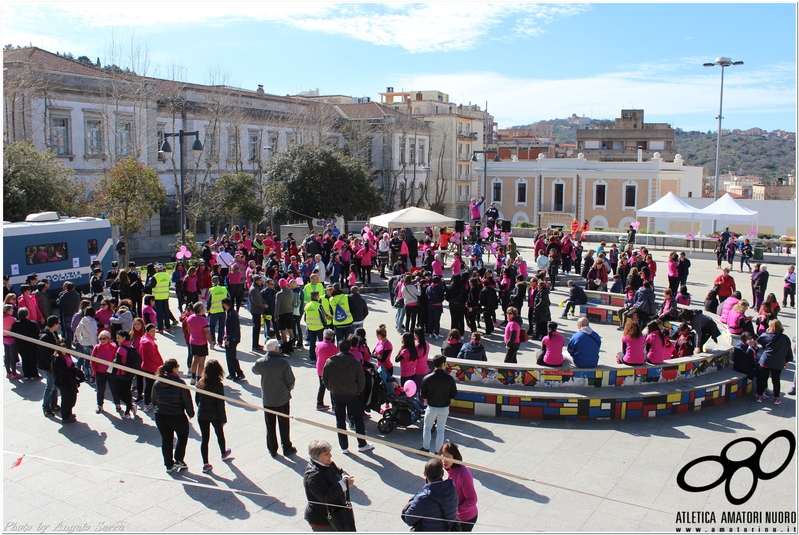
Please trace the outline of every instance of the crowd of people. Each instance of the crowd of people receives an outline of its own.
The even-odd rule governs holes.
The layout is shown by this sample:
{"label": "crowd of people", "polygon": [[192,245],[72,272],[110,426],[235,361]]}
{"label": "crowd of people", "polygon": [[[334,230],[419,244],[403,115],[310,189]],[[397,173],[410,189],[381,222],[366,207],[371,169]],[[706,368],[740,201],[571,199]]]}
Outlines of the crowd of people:
{"label": "crowd of people", "polygon": [[[223,461],[232,454],[224,435],[225,401],[201,392],[225,396],[224,380],[246,380],[237,353],[243,336],[239,312],[243,305],[252,319],[251,350],[259,355],[251,371],[259,376],[269,455],[294,455],[288,418],[295,377],[286,358],[307,346],[318,377],[317,411],[329,411],[324,398],[328,391],[338,430],[355,429],[360,453],[375,448],[366,439],[364,420],[370,416],[363,400],[369,370],[381,368],[389,375],[399,375],[399,386],[415,383],[413,399],[424,417],[421,449],[462,461],[457,446],[443,440],[449,406],[458,391],[447,371],[446,358],[488,361],[483,339],[498,330],[505,348],[504,363],[517,363],[522,342],[532,339],[541,343],[534,362],[544,367],[597,367],[603,340],[584,317],[577,318],[575,334],[567,340],[552,317],[551,293],[563,275],[575,273],[566,283],[561,319],[566,319],[587,302],[586,291],[611,291],[625,296],[618,329],[623,331],[617,364],[636,366],[699,353],[719,335],[715,321],[692,305],[687,285],[691,264],[684,253],[668,255],[660,307],[656,305],[657,264],[645,246],[635,247],[635,230],[631,227],[624,250],[603,241],[587,250],[578,236],[588,230],[587,222],[568,232],[543,228],[534,238],[534,263],[530,269],[511,238],[489,250],[478,235],[462,255],[449,248],[450,231],[428,229],[420,241],[410,229],[391,231],[367,228],[359,235],[344,235],[332,225],[298,243],[290,232],[282,242],[270,231],[250,237],[247,230],[234,228],[229,236],[205,240],[196,266],[178,262],[172,274],[160,263],[148,264],[141,273],[133,261],[123,270],[115,260],[107,273],[93,265],[90,295],[84,297],[67,281],[57,299],[58,315],[54,315],[48,294],[51,281],[31,276],[15,293],[4,276],[4,329],[95,357],[92,361],[7,336],[3,338],[8,379],[45,380],[41,411],[48,418],[60,413],[63,424],[77,421],[72,411],[82,382],[96,388],[96,413],[103,413],[107,388],[120,419],[136,419],[139,408],[152,413],[161,437],[164,465],[170,474],[184,469],[190,419],[197,415],[202,437],[200,447],[204,472],[211,471],[209,444],[213,427]],[[756,380],[758,402],[768,395],[765,382],[771,377],[776,404],[780,400],[780,371],[792,358],[791,345],[777,316],[782,308],[794,307],[796,276],[791,265],[784,277],[782,307],[774,293],[767,293],[768,268],[758,263],[749,269],[754,317],[726,265],[705,300],[704,311],[717,315],[740,340],[735,349],[735,367]],[[403,509],[403,519],[417,530],[450,530],[455,522],[468,531],[477,519],[476,497],[467,468],[434,460],[425,465],[426,487]],[[330,443],[312,442],[305,482],[309,503],[305,516],[312,528],[322,530],[338,522],[322,504],[345,505],[354,480],[332,464]],[[373,272],[388,281],[390,301],[396,311],[394,328],[401,335],[396,352],[384,324],[375,331],[373,346],[363,326],[370,309],[359,288],[371,285]],[[179,325],[187,348],[185,376],[177,359],[162,359],[156,339]],[[157,375],[157,381],[122,370],[119,365]],[[349,454],[348,434],[337,434],[342,453]],[[175,287],[178,317],[170,311],[170,288]],[[487,251],[496,251],[494,270],[482,261]],[[214,348],[225,351],[225,366],[211,356]],[[449,311],[450,329],[441,328],[445,304]],[[200,389],[192,402],[184,381]],[[430,342],[444,338],[440,349]],[[667,324],[679,325],[673,334]]]}

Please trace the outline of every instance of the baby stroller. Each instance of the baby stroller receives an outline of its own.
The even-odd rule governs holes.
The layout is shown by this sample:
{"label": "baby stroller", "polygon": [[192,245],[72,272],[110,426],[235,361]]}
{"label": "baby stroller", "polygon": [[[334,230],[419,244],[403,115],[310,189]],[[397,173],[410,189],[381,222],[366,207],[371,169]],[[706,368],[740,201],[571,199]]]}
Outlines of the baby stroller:
{"label": "baby stroller", "polygon": [[[422,417],[424,409],[416,398],[407,396],[401,391],[398,380],[392,376],[389,376],[383,368],[379,368],[369,372],[372,377],[372,391],[370,408],[378,412],[382,411],[382,417],[377,423],[378,431],[385,434],[391,433],[395,426],[407,427],[419,421]],[[390,406],[386,408],[382,408],[386,405]]]}

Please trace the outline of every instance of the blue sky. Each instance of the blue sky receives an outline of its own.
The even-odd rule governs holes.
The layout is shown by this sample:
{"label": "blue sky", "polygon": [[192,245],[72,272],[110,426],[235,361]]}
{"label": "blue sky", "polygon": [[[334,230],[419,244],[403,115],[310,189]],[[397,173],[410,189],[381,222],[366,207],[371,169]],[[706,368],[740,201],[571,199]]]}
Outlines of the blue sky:
{"label": "blue sky", "polygon": [[318,88],[324,94],[378,97],[387,86],[408,90],[439,90],[449,94],[452,102],[486,104],[502,128],[573,114],[614,119],[624,107],[644,108],[646,122],[667,122],[686,130],[716,130],[719,99],[720,67],[703,68],[701,64],[725,55],[746,64],[725,69],[723,127],[796,130],[796,3],[553,4],[462,2],[407,3],[257,2],[194,2],[3,2],[2,44],[33,44],[51,51],[64,51],[126,66],[131,64],[131,43],[148,53],[147,74],[199,83],[221,83],[251,89],[262,83],[266,92],[282,95]]}

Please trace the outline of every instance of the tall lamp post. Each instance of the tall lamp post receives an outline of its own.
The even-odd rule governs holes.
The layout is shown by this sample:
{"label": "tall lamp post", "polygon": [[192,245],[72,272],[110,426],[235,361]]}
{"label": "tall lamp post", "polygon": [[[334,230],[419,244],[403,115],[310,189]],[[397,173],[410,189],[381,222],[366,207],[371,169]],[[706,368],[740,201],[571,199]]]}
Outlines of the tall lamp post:
{"label": "tall lamp post", "polygon": [[[737,61],[733,62],[729,57],[719,57],[713,62],[703,64],[704,67],[713,67],[717,65],[721,67],[720,98],[718,121],[717,141],[715,165],[714,196],[714,202],[718,199],[719,179],[720,138],[721,134],[722,116],[723,93],[724,73],[725,67],[743,65],[743,61]],[[714,218],[712,230],[715,232],[716,221]]]}
{"label": "tall lamp post", "polygon": [[180,130],[179,132],[173,133],[164,133],[164,140],[158,152],[166,155],[173,152],[171,146],[167,139],[171,137],[178,137],[180,148],[180,214],[181,236],[181,244],[186,245],[185,196],[185,156],[183,138],[193,135],[195,139],[191,149],[193,154],[200,154],[203,150],[203,146],[199,139],[199,131],[187,132]]}
{"label": "tall lamp post", "polygon": [[[483,154],[484,170],[482,184],[482,194],[485,195],[487,191],[487,154],[494,151],[487,149],[482,150],[474,150],[471,162],[478,162],[477,153]],[[500,162],[501,160],[498,153],[498,147],[496,153],[493,159],[494,162]]]}

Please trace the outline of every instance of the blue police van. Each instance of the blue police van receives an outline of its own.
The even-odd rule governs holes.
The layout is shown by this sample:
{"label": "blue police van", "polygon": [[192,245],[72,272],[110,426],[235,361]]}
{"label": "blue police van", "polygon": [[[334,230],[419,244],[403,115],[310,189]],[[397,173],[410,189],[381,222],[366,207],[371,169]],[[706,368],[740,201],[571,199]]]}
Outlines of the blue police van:
{"label": "blue police van", "polygon": [[81,293],[89,293],[90,267],[95,260],[99,262],[104,274],[109,270],[114,259],[114,252],[111,225],[109,220],[91,217],[64,217],[55,212],[42,212],[28,215],[23,222],[3,222],[3,273],[10,276],[10,282],[17,292],[19,285],[25,283],[28,275],[36,272],[39,281],[47,278],[51,280],[50,293],[56,296],[61,290],[65,281],[72,281]]}

